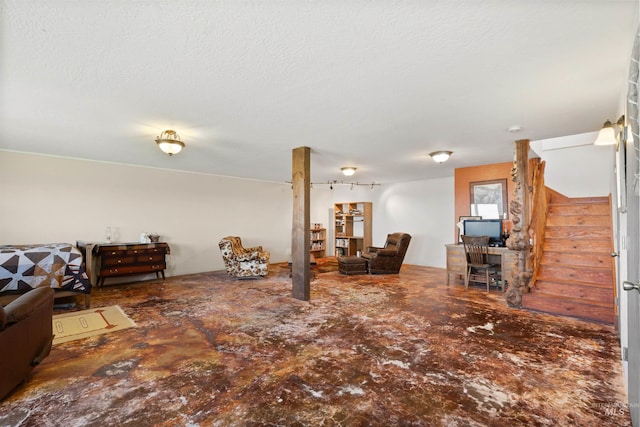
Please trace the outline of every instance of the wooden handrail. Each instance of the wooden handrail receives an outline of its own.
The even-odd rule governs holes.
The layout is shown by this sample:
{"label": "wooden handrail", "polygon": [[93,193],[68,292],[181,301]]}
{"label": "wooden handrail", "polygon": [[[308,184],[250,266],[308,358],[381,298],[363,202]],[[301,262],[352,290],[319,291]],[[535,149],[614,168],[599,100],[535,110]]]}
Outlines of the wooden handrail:
{"label": "wooden handrail", "polygon": [[529,191],[530,203],[529,202],[531,223],[529,225],[529,234],[532,241],[530,261],[531,262],[530,271],[532,271],[532,277],[528,284],[529,289],[534,288],[543,252],[543,246],[545,238],[545,226],[548,212],[551,193],[547,191],[544,180],[544,176],[545,162],[538,158],[531,159],[531,171]]}

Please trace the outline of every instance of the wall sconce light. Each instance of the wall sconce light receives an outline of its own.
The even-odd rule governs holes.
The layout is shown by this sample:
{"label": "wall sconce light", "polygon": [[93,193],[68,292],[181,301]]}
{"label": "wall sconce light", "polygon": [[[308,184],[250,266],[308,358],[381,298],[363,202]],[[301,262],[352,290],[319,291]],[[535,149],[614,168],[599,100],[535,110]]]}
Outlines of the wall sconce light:
{"label": "wall sconce light", "polygon": [[[608,120],[607,120],[600,131],[596,140],[594,143],[596,145],[617,145],[616,132],[613,124]],[[620,136],[620,138],[628,142],[627,139],[632,134],[628,130],[625,124],[625,117],[623,114],[618,120],[616,124],[617,132]]]}
{"label": "wall sconce light", "polygon": [[165,130],[155,140],[161,150],[170,156],[179,153],[185,146],[176,132],[172,130]]}
{"label": "wall sconce light", "polygon": [[342,173],[346,176],[350,176],[354,175],[357,168],[353,167],[342,167],[341,169]]}
{"label": "wall sconce light", "polygon": [[452,153],[452,151],[437,151],[429,154],[429,155],[432,159],[438,163],[443,163],[448,160]]}

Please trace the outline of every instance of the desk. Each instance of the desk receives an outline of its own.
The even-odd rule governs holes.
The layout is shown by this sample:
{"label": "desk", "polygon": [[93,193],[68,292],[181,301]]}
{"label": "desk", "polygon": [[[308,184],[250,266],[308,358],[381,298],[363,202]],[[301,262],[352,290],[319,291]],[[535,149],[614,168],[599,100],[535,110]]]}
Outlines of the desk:
{"label": "desk", "polygon": [[[502,279],[506,283],[511,283],[513,279],[513,275],[515,271],[516,252],[504,247],[489,247],[489,257],[494,259],[494,263],[501,265]],[[447,264],[447,286],[449,285],[450,277],[452,274],[465,276],[467,268],[464,246],[461,244],[446,244],[447,256],[446,260]]]}

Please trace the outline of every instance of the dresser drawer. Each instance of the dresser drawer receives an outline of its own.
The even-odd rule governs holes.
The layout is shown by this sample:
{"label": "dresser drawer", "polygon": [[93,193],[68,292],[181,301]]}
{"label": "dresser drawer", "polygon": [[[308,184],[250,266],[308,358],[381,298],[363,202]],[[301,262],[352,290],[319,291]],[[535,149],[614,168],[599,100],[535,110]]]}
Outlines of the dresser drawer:
{"label": "dresser drawer", "polygon": [[102,261],[101,265],[104,267],[108,266],[112,266],[129,265],[134,264],[136,260],[134,256],[114,255],[113,256],[109,254],[102,257]]}
{"label": "dresser drawer", "polygon": [[122,257],[127,256],[127,250],[112,249],[108,249],[110,250],[100,251],[98,254],[102,257]]}
{"label": "dresser drawer", "polygon": [[127,251],[128,254],[137,256],[144,255],[163,255],[167,253],[167,252],[166,248],[161,248],[156,247],[154,248],[141,248],[131,249]]}
{"label": "dresser drawer", "polygon": [[147,263],[164,262],[165,258],[165,254],[161,253],[158,254],[154,253],[152,254],[140,254],[135,257],[136,262],[139,263]]}
{"label": "dresser drawer", "polygon": [[108,268],[101,269],[100,276],[106,277],[122,275],[138,274],[153,273],[166,269],[166,263],[156,263],[158,264],[142,265],[130,265],[118,267],[116,266]]}
{"label": "dresser drawer", "polygon": [[448,272],[453,273],[464,273],[466,269],[466,262],[464,248],[465,247],[456,245],[457,246],[447,246],[447,251],[446,264]]}

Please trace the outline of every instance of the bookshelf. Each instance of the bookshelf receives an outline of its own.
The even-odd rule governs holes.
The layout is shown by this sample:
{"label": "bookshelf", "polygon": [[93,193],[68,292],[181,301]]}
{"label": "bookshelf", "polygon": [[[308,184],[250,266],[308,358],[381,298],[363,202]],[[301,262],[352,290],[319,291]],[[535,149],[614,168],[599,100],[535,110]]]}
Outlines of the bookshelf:
{"label": "bookshelf", "polygon": [[322,228],[322,224],[313,224],[310,233],[311,233],[310,240],[310,252],[316,257],[325,257],[326,245],[326,228]]}
{"label": "bookshelf", "polygon": [[357,255],[358,251],[364,251],[365,248],[372,245],[372,202],[344,202],[344,203],[334,203],[335,250],[335,256],[352,256]]}

